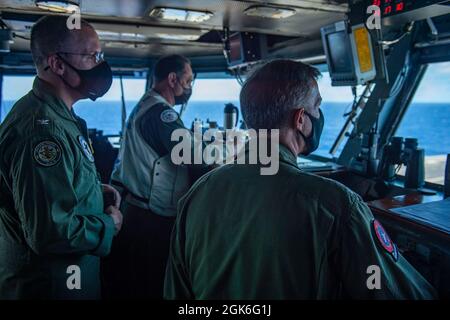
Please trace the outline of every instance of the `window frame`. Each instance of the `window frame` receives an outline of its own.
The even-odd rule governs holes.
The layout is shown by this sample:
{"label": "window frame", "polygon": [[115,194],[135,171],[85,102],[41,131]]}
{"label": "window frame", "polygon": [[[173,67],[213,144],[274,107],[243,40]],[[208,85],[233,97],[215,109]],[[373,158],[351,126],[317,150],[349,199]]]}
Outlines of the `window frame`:
{"label": "window frame", "polygon": [[[396,129],[395,130],[395,134],[397,131],[400,127],[402,122],[410,107],[413,102],[418,89],[419,89],[424,80],[423,76],[418,83],[416,85],[413,96],[411,100],[409,100],[403,113],[402,113],[400,118]],[[424,188],[428,189],[442,193],[444,190],[444,185],[439,184],[431,182],[425,180],[424,184]],[[426,66],[425,76],[429,69],[430,65],[438,63],[450,63],[450,59],[448,60],[442,60],[429,62],[425,62],[421,63],[421,65]],[[404,175],[396,174],[395,176],[395,180],[397,181],[401,181],[402,183],[406,180]],[[445,166],[444,168],[444,175],[445,173]]]}

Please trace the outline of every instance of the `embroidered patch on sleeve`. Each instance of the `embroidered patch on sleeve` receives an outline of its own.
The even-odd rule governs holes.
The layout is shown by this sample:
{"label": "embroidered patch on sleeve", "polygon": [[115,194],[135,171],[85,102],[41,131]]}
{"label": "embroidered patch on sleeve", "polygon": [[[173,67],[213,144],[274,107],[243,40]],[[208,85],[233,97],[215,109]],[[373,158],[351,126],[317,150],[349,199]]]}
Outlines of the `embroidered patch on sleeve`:
{"label": "embroidered patch on sleeve", "polygon": [[45,167],[50,167],[56,165],[60,161],[61,157],[61,150],[60,146],[56,143],[52,141],[43,141],[36,146],[33,153],[35,161],[39,164]]}
{"label": "embroidered patch on sleeve", "polygon": [[160,116],[161,120],[166,123],[170,123],[175,121],[178,119],[178,115],[176,111],[175,110],[167,109],[162,112]]}
{"label": "embroidered patch on sleeve", "polygon": [[83,152],[90,162],[94,162],[95,160],[90,146],[86,140],[83,136],[78,136],[78,139],[81,146],[83,150]]}
{"label": "embroidered patch on sleeve", "polygon": [[392,241],[387,233],[381,224],[378,220],[373,220],[372,224],[377,239],[380,244],[384,250],[386,250],[394,259],[396,262],[398,259],[398,250],[396,246]]}

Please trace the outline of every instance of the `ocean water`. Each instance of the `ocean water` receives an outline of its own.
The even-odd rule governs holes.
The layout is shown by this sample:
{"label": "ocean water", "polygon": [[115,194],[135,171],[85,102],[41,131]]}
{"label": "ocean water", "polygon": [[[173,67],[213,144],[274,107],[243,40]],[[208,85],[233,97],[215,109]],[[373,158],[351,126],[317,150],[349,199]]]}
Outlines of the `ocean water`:
{"label": "ocean water", "polygon": [[[413,137],[418,138],[419,146],[426,149],[426,155],[440,155],[450,153],[450,104],[438,104],[414,103],[409,108],[396,135],[404,137]],[[102,130],[105,135],[118,134],[121,129],[121,101],[100,101],[96,102],[82,101],[75,104],[75,112],[87,121],[88,127]],[[343,114],[350,109],[350,104],[323,102],[321,107],[325,117],[325,126],[317,153],[324,156],[330,156],[328,152],[345,121]],[[239,107],[239,101],[190,101],[182,118],[186,126],[190,127],[195,118],[203,120],[205,124],[207,120],[217,121],[219,126],[223,126],[223,111],[225,103],[231,102]],[[2,120],[13,105],[15,101],[3,101],[1,113]],[[127,101],[127,114],[130,114],[137,101]]]}

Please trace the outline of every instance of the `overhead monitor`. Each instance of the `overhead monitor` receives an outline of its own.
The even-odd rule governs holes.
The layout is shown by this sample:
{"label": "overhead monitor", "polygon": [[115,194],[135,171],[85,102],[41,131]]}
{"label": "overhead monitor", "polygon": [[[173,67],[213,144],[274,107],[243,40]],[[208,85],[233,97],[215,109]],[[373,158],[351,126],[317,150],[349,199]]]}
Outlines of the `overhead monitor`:
{"label": "overhead monitor", "polygon": [[346,21],[341,21],[321,28],[322,40],[327,60],[327,62],[333,86],[343,86],[364,84],[376,77],[376,69],[371,39],[368,32],[363,24],[357,25],[350,28]]}
{"label": "overhead monitor", "polygon": [[229,41],[229,46],[230,50],[229,55],[229,62],[230,64],[234,64],[241,63],[243,59],[242,58],[243,53],[242,50],[243,50],[242,46],[243,46],[240,34],[238,33],[234,33],[236,34],[231,35]]}
{"label": "overhead monitor", "polygon": [[267,40],[265,35],[258,34],[245,32],[237,32],[232,34],[231,34],[228,40],[228,63],[229,67],[233,67],[240,66],[253,62],[258,61],[265,58],[267,53]]}

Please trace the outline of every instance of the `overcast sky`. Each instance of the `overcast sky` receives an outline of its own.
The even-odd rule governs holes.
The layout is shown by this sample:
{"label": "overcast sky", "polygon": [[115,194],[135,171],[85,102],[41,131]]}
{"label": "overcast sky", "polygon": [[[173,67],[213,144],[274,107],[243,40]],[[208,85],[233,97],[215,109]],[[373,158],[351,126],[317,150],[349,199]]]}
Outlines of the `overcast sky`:
{"label": "overcast sky", "polygon": [[[450,102],[450,62],[435,64],[430,66],[416,94],[414,102],[433,102],[435,103]],[[191,101],[197,101],[202,100],[204,101],[222,100],[238,101],[240,87],[235,79],[198,79],[196,80]],[[3,100],[16,100],[25,94],[31,89],[33,77],[5,77],[3,85]],[[352,102],[351,91],[349,87],[331,87],[328,73],[324,73],[319,85],[323,101],[336,102]],[[139,100],[144,91],[145,81],[140,79],[124,79],[125,96],[126,100]],[[101,99],[102,101],[111,100],[115,101],[120,100],[120,86],[119,81],[115,79],[112,87],[106,95]]]}

